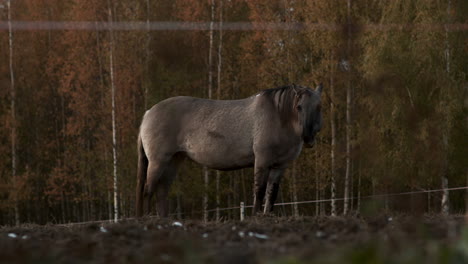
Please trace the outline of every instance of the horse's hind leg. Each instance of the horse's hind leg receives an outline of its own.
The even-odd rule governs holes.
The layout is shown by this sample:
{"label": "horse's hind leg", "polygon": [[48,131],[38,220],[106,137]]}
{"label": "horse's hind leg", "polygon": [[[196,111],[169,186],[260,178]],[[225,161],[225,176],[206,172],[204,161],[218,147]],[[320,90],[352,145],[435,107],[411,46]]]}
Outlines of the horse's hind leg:
{"label": "horse's hind leg", "polygon": [[147,209],[147,214],[151,214],[151,199],[157,188],[158,184],[158,183],[162,177],[167,166],[167,162],[157,161],[150,161],[148,167],[147,174],[147,178],[144,192],[144,196],[143,200],[144,202],[143,207]]}
{"label": "horse's hind leg", "polygon": [[147,203],[148,209],[150,206],[150,200],[153,194],[156,193],[156,205],[158,213],[160,217],[168,217],[168,196],[170,187],[176,175],[179,159],[173,156],[169,162],[149,162],[148,173],[147,186],[146,193],[148,198]]}
{"label": "horse's hind leg", "polygon": [[164,172],[160,180],[157,184],[156,191],[156,196],[157,200],[156,202],[158,213],[160,217],[168,217],[168,196],[171,184],[175,178],[177,170],[177,162],[171,162]]}
{"label": "horse's hind leg", "polygon": [[268,178],[269,170],[268,168],[263,166],[258,166],[256,163],[254,171],[255,176],[254,181],[254,199],[253,212],[254,216],[257,213],[261,212],[262,205],[265,194],[267,183]]}
{"label": "horse's hind leg", "polygon": [[269,174],[266,192],[265,202],[264,213],[265,214],[269,213],[273,211],[273,207],[278,193],[280,181],[284,173],[284,169],[272,169]]}

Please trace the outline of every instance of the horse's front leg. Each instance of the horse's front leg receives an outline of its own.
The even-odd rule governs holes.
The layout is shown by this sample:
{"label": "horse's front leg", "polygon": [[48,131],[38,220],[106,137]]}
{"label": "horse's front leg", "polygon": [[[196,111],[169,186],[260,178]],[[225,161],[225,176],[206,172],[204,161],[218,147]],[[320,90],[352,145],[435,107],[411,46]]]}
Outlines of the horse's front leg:
{"label": "horse's front leg", "polygon": [[253,215],[262,211],[261,209],[263,201],[265,194],[267,183],[269,171],[268,167],[261,166],[257,166],[257,163],[255,166],[254,172],[255,176],[254,181],[254,196]]}
{"label": "horse's front leg", "polygon": [[273,211],[273,207],[278,193],[280,181],[284,173],[284,169],[271,169],[269,175],[266,190],[264,213],[265,214],[269,213]]}

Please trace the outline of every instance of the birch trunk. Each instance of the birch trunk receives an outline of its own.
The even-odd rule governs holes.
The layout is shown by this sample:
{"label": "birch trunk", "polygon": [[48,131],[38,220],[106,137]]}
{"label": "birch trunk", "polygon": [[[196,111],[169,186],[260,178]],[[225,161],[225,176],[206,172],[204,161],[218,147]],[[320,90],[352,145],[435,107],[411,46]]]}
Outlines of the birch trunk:
{"label": "birch trunk", "polygon": [[113,217],[112,216],[112,196],[110,190],[107,191],[108,209],[107,207],[108,211],[108,217],[109,221],[112,221]]}
{"label": "birch trunk", "polygon": [[243,199],[242,201],[246,203],[248,202],[247,199],[247,193],[246,189],[244,173],[244,169],[241,169],[241,177],[242,193],[242,199]]}
{"label": "birch trunk", "polygon": [[293,203],[293,213],[294,217],[298,218],[299,216],[298,204],[296,202],[298,201],[296,177],[296,164],[293,164],[292,169],[292,185]]}
{"label": "birch trunk", "polygon": [[213,43],[214,25],[215,5],[215,0],[211,0],[211,18],[210,23],[209,40],[209,44],[208,65],[208,98],[210,99],[212,98],[213,74],[212,66],[213,48]]}
{"label": "birch trunk", "polygon": [[[297,164],[293,163],[292,168],[292,191],[293,211],[293,216],[297,218],[298,216],[299,218],[299,213],[298,206],[296,202],[298,201],[297,190],[296,166],[296,165]],[[291,60],[291,49],[289,45],[289,41],[294,37],[291,35],[290,31],[287,31],[287,39],[285,42],[285,46],[287,53],[286,52],[288,67],[288,81],[291,82],[293,75],[293,68]],[[288,14],[288,13],[291,9],[289,1],[284,1],[285,8],[286,12],[286,22],[289,23],[292,19],[292,14]]]}
{"label": "birch trunk", "polygon": [[[97,29],[97,21],[96,24],[96,30],[97,52],[97,56],[99,68],[99,74],[100,84],[103,91],[103,94],[105,94],[105,81],[102,58],[101,50],[100,35],[99,31]],[[111,194],[109,190],[107,192],[107,207],[108,215],[107,217],[109,220],[113,218],[112,215],[112,203]],[[104,151],[104,163],[107,164],[108,160],[108,153],[107,146]],[[104,173],[105,175],[109,175],[109,171],[107,165],[104,168]],[[105,103],[105,99],[104,95],[101,99],[101,105],[103,108]]]}
{"label": "birch trunk", "polygon": [[220,171],[216,171],[216,221],[219,221],[220,219],[220,209],[219,211],[220,203]]}
{"label": "birch trunk", "polygon": [[[447,176],[448,170],[448,151],[449,135],[448,126],[447,124],[443,136],[443,140],[445,156],[445,161],[443,173],[441,177],[442,187],[443,191],[441,205],[441,210],[443,215],[449,215],[449,191],[447,190],[448,186],[448,180]],[[446,72],[448,76],[450,73],[450,45],[448,35],[448,29],[449,28],[445,27],[445,46],[446,68]],[[448,0],[447,13],[447,23],[450,23],[450,18],[451,0]]]}
{"label": "birch trunk", "polygon": [[[344,205],[343,214],[347,216],[349,209],[349,188],[350,176],[351,154],[351,144],[350,140],[351,128],[351,115],[350,111],[351,105],[351,78],[350,69],[348,68],[347,78],[348,77],[346,104],[346,167],[344,187]],[[347,62],[350,66],[350,58],[351,36],[351,0],[348,0],[347,3],[348,15],[347,13],[348,19],[348,25],[347,32],[348,36],[347,45]]]}
{"label": "birch trunk", "polygon": [[65,209],[65,201],[64,192],[62,191],[60,192],[61,198],[61,207],[62,213],[61,211],[62,219],[62,223],[65,223],[66,222]]}
{"label": "birch trunk", "polygon": [[354,190],[355,186],[354,185],[354,175],[355,177],[354,170],[354,165],[355,165],[354,161],[351,162],[350,177],[350,189],[349,194],[350,192],[349,203],[349,211],[352,212],[353,212],[354,208],[354,199],[355,201]]}
{"label": "birch trunk", "polygon": [[[217,100],[221,99],[221,78],[222,58],[222,21],[223,9],[222,11],[223,5],[223,0],[220,0],[219,13],[219,33],[218,54],[217,76]],[[220,221],[220,212],[219,208],[220,202],[220,171],[217,171],[216,174],[216,221]]]}
{"label": "birch trunk", "polygon": [[[11,23],[11,1],[9,0],[7,1],[8,15],[9,43],[9,66],[10,72],[11,94],[11,159],[12,179],[15,184],[16,189],[16,181],[17,177],[16,172],[16,161],[17,157],[16,152],[16,97],[15,82],[13,64],[13,35]],[[19,204],[17,194],[18,190],[15,189],[14,205],[15,223],[17,225],[19,225]]]}
{"label": "birch trunk", "polygon": [[[465,213],[468,218],[468,188],[465,192]],[[468,186],[468,170],[466,173],[466,185],[464,186]]]}
{"label": "birch trunk", "polygon": [[221,99],[221,79],[222,59],[222,55],[223,35],[223,30],[222,32],[223,26],[223,0],[220,0],[219,13],[219,36],[218,51],[217,80],[217,100]]}
{"label": "birch trunk", "polygon": [[428,193],[427,194],[427,212],[430,213],[431,213],[431,199],[430,195],[432,194]]}
{"label": "birch trunk", "polygon": [[[233,191],[232,191],[234,187],[233,177],[229,177],[229,186],[227,194],[227,207],[230,208],[233,206],[232,203],[233,199],[234,201]],[[227,213],[227,217],[230,221],[231,219],[231,215],[232,211],[230,210],[228,210]]]}
{"label": "birch trunk", "polygon": [[150,57],[150,43],[151,39],[150,30],[150,0],[146,0],[147,17],[146,22],[146,50],[145,48],[146,54],[145,62],[146,78],[146,82],[144,86],[144,107],[145,111],[147,109],[148,99],[148,88],[150,81],[150,71],[149,67]]}
{"label": "birch trunk", "polygon": [[[334,88],[333,69],[333,65],[331,65],[330,80],[330,96],[331,100],[330,105],[330,114],[331,136],[331,150],[330,154],[331,160],[331,215],[336,217],[336,193],[335,174],[336,170],[335,169],[335,152],[336,138],[335,115],[335,106],[333,101],[334,97]],[[333,56],[330,56],[330,63],[333,59]]]}
{"label": "birch trunk", "polygon": [[209,176],[209,172],[207,167],[205,166],[203,167],[204,179],[204,188],[203,207],[204,212],[203,217],[205,223],[208,222],[208,194]]}
{"label": "birch trunk", "polygon": [[447,190],[448,186],[448,181],[447,177],[442,176],[442,182],[443,194],[441,204],[441,210],[443,215],[448,215],[449,213],[449,191]]}
{"label": "birch trunk", "polygon": [[356,212],[359,214],[361,203],[361,160],[359,161],[358,176],[358,183],[357,190],[358,188],[357,199]]}
{"label": "birch trunk", "polygon": [[[320,202],[320,215],[322,216],[326,214],[325,204],[324,202]],[[320,190],[319,193],[320,197],[319,198],[320,200],[324,200],[325,196],[325,190]]]}
{"label": "birch trunk", "polygon": [[[215,4],[214,0],[211,0],[211,16],[209,36],[209,44],[208,67],[208,98],[211,99],[212,97],[213,76],[212,65],[212,61],[213,39],[214,16],[214,10]],[[209,177],[209,173],[208,169],[205,165],[203,168],[204,174],[204,183],[205,191],[203,200],[204,218],[204,219],[205,224],[208,220],[208,193]]]}
{"label": "birch trunk", "polygon": [[[314,170],[315,176],[315,195],[315,199],[318,201],[319,199],[319,179],[318,174],[319,176],[318,165],[318,150],[316,146],[314,151],[315,153],[315,172]],[[319,214],[319,209],[320,203],[316,201],[315,208],[315,215],[318,216]]]}
{"label": "birch trunk", "polygon": [[110,74],[111,88],[112,110],[112,136],[113,158],[113,187],[114,201],[113,199],[114,207],[114,212],[113,210],[114,217],[114,221],[117,222],[119,217],[118,196],[118,190],[117,157],[117,153],[116,130],[116,118],[115,95],[115,89],[113,59],[114,39],[112,26],[113,21],[112,14],[111,2],[112,1],[108,0],[108,12],[110,27],[109,31],[110,37],[110,48],[109,52],[110,60]]}

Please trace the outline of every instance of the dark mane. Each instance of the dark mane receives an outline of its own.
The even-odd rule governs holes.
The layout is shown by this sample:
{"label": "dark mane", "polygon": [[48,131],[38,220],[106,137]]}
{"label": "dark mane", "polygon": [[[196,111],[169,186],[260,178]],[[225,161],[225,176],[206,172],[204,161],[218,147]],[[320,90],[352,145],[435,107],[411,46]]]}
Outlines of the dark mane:
{"label": "dark mane", "polygon": [[295,85],[294,83],[290,85],[280,86],[280,87],[263,90],[260,94],[271,100],[271,101],[279,113],[282,124],[285,125],[289,124],[297,119],[295,104],[296,104],[296,94],[300,94],[306,92],[308,88]]}

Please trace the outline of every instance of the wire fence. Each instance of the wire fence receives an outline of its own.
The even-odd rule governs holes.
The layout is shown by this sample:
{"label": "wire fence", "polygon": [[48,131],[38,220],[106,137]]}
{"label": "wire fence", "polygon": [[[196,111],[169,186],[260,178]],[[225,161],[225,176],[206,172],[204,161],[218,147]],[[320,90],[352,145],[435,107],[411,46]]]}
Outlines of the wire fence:
{"label": "wire fence", "polygon": [[[355,196],[346,198],[342,197],[338,198],[321,199],[315,200],[299,201],[291,202],[275,203],[275,206],[279,206],[299,204],[306,204],[321,203],[335,201],[342,201],[346,199],[351,200],[362,199],[366,199],[388,197],[401,196],[417,194],[428,193],[442,192],[447,191],[468,190],[468,186],[462,186],[458,187],[425,190],[394,193],[382,194],[369,195],[358,197]],[[240,217],[242,221],[243,217],[243,213],[245,208],[252,208],[254,205],[243,205],[242,201],[240,206],[227,207],[223,208],[214,208],[205,211],[207,212],[223,211],[232,210],[241,210]],[[62,224],[58,224],[55,226],[67,226],[80,225],[93,224],[114,223],[113,218],[108,220],[89,221],[83,222],[78,222]],[[117,221],[137,220],[139,218],[132,217],[128,218],[122,218]],[[174,216],[188,214],[188,213],[173,213],[169,216]],[[201,210],[199,211],[193,211],[189,214],[194,214],[206,212]],[[145,218],[158,218],[158,216],[148,216]]]}

